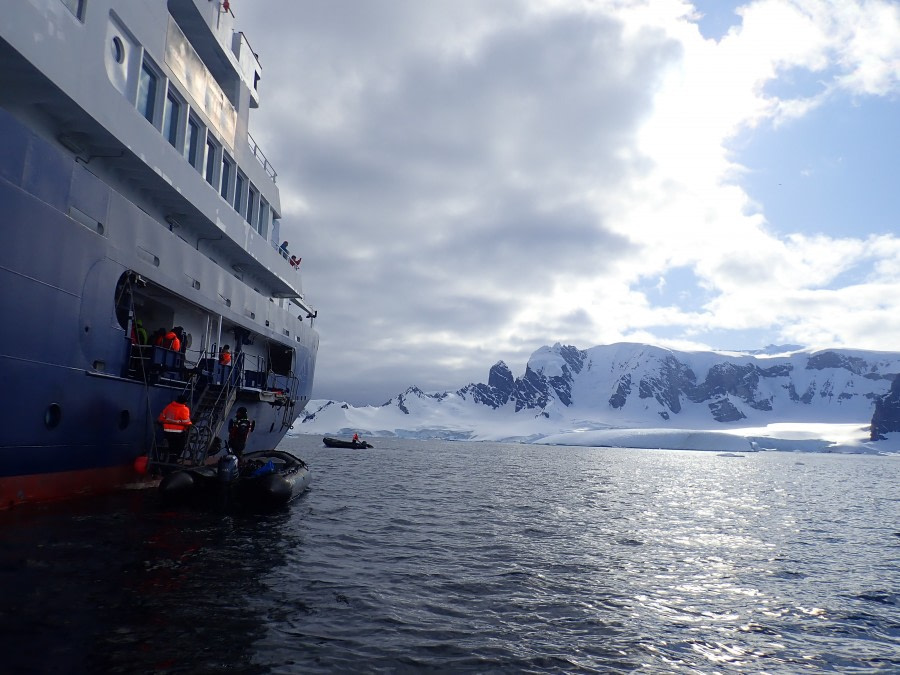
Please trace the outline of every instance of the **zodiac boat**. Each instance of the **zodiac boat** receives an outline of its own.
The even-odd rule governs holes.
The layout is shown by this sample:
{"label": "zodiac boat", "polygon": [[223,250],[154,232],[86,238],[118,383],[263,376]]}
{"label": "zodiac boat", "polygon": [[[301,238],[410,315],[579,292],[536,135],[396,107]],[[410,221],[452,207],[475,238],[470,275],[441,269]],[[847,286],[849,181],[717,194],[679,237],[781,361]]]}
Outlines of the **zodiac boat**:
{"label": "zodiac boat", "polygon": [[181,469],[166,475],[159,484],[159,494],[166,505],[189,504],[203,506],[221,506],[253,511],[267,511],[283,506],[299,495],[308,487],[311,477],[308,465],[302,460],[289,453],[280,451],[261,451],[243,455],[240,464],[234,455],[229,454],[220,458],[216,467],[206,466]]}
{"label": "zodiac boat", "polygon": [[369,449],[374,447],[374,446],[365,441],[349,441],[328,437],[323,437],[323,443],[326,447],[337,448]]}

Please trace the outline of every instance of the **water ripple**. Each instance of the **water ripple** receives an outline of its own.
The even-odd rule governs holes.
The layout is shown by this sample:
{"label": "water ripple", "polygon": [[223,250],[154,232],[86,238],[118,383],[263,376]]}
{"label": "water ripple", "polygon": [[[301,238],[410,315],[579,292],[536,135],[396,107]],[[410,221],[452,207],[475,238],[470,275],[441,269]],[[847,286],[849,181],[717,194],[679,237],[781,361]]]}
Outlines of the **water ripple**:
{"label": "water ripple", "polygon": [[845,671],[862,673],[900,671],[900,602],[898,457],[812,456],[754,452],[738,462],[700,453],[385,440],[366,453],[324,449],[319,439],[289,439],[314,469],[311,490],[285,512],[263,517],[234,517],[208,513],[161,511],[147,495],[88,502],[79,507],[0,515],[5,547],[0,548],[0,582],[5,590],[0,629],[11,672],[447,672],[510,672],[625,673],[634,671],[716,673]]}

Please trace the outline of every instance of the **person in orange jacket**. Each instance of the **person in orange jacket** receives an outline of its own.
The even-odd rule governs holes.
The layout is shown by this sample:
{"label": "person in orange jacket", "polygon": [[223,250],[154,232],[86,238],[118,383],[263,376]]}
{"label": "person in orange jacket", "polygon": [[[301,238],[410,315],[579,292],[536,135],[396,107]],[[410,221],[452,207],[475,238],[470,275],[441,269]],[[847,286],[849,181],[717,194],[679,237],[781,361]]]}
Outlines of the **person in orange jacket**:
{"label": "person in orange jacket", "polygon": [[229,345],[225,344],[222,348],[220,352],[219,361],[220,364],[226,366],[230,365],[232,360],[232,356]]}
{"label": "person in orange jacket", "polygon": [[163,335],[157,338],[156,345],[172,350],[177,352],[181,350],[181,342],[174,328]]}
{"label": "person in orange jacket", "polygon": [[158,420],[162,425],[169,449],[169,462],[173,463],[179,459],[184,452],[188,431],[192,424],[190,417],[190,410],[187,404],[187,397],[180,394],[175,400],[167,405],[159,415]]}

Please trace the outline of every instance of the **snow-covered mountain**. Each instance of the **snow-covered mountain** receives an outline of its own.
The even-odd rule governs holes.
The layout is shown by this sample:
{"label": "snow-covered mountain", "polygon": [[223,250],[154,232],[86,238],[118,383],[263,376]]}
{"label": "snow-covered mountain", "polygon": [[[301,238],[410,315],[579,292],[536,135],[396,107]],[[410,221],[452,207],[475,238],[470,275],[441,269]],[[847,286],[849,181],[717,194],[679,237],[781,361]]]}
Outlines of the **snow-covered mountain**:
{"label": "snow-covered mountain", "polygon": [[869,428],[876,402],[886,397],[896,374],[900,372],[900,353],[839,349],[808,351],[793,346],[771,347],[753,353],[676,351],[644,344],[621,343],[582,350],[565,344],[539,348],[529,359],[524,374],[517,378],[502,360],[490,368],[487,383],[472,383],[454,392],[425,393],[414,386],[378,407],[357,408],[330,401],[311,401],[299,432],[340,434],[356,429],[374,435],[540,441],[559,435],[600,430],[708,431],[750,437],[742,431],[781,424],[838,424]]}

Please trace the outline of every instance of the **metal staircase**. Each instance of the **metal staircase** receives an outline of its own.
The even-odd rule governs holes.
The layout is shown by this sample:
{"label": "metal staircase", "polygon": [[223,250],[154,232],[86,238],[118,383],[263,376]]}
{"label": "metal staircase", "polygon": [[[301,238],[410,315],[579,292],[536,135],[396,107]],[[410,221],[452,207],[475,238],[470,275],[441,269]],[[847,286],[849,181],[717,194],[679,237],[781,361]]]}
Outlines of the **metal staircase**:
{"label": "metal staircase", "polygon": [[185,450],[187,462],[191,465],[204,465],[213,442],[229,417],[238,393],[244,359],[243,353],[238,353],[233,365],[221,383],[210,380],[195,400],[192,412],[193,426],[190,428]]}

